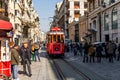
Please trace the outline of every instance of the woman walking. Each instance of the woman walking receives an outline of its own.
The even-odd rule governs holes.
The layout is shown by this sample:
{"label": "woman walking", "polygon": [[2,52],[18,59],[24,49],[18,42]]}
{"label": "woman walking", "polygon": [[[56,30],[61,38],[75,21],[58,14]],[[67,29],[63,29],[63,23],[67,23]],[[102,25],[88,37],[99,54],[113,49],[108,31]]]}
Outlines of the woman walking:
{"label": "woman walking", "polygon": [[91,44],[89,48],[89,54],[90,58],[89,62],[91,62],[91,58],[94,63],[95,61],[94,57],[95,55],[95,50],[93,45]]}

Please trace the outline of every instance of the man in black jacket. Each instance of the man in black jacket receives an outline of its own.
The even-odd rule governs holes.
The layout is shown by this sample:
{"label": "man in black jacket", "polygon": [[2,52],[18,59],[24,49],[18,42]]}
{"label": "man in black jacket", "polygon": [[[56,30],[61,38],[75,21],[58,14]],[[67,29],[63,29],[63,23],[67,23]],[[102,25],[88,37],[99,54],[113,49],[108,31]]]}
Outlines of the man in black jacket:
{"label": "man in black jacket", "polygon": [[[28,46],[28,43],[23,43],[23,45],[20,50],[22,50],[20,52],[22,53],[20,54],[22,59],[23,67],[24,72],[26,75],[27,73],[30,78],[32,74],[31,73],[31,66],[30,68],[31,60],[31,50]],[[28,69],[26,72],[26,67],[27,65],[27,69]],[[28,74],[27,72],[28,71]]]}

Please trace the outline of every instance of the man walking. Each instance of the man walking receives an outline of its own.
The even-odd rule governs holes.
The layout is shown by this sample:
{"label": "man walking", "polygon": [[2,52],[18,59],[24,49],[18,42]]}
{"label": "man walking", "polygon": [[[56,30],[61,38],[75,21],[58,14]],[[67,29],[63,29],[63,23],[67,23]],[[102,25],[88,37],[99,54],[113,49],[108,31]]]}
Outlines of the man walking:
{"label": "man walking", "polygon": [[84,44],[84,48],[83,46],[84,50],[83,60],[84,64],[86,62],[88,62],[88,56],[89,44],[87,42]]}
{"label": "man walking", "polygon": [[13,80],[19,80],[18,77],[18,70],[19,58],[18,47],[19,46],[15,44],[11,50],[11,68]]}
{"label": "man walking", "polygon": [[[28,43],[26,42],[22,44],[24,45],[21,47],[21,56],[23,64],[23,69],[25,74],[28,74],[28,75],[30,78],[32,74],[31,73],[31,66],[30,68],[31,60],[31,51],[29,47],[28,48]],[[27,71],[26,70],[26,66],[28,70]],[[26,72],[28,71],[28,73]]]}

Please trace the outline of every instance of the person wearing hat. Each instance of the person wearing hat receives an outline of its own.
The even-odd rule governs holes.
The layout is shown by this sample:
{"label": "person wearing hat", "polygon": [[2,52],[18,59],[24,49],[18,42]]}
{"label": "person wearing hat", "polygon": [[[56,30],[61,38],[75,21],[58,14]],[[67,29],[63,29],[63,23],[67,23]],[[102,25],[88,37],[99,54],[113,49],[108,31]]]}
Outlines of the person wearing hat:
{"label": "person wearing hat", "polygon": [[18,48],[19,48],[17,44],[15,44],[11,49],[11,68],[12,76],[13,80],[19,80],[18,77],[18,65],[20,60],[19,59],[19,55]]}
{"label": "person wearing hat", "polygon": [[[23,70],[25,74],[28,75],[30,78],[32,74],[31,74],[31,67],[30,64],[31,64],[31,49],[29,47],[27,42],[23,43],[22,47],[21,47],[20,52],[21,52],[22,63],[23,63]],[[26,71],[26,66],[28,70]],[[27,72],[28,71],[28,72]]]}

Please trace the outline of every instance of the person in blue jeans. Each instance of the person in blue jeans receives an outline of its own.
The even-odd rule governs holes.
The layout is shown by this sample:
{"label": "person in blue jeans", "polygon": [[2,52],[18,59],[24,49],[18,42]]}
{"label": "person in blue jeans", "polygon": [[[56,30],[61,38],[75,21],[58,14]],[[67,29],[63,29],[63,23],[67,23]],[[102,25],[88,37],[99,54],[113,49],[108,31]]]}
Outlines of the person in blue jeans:
{"label": "person in blue jeans", "polygon": [[19,80],[18,77],[18,70],[19,58],[18,47],[19,46],[15,44],[11,50],[11,68],[12,76],[13,80]]}
{"label": "person in blue jeans", "polygon": [[40,56],[38,51],[40,48],[39,44],[37,43],[35,44],[34,57],[36,63],[38,57],[39,63],[40,61]]}

